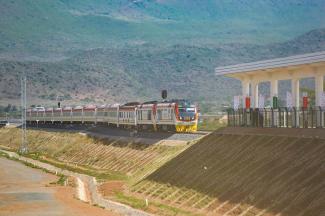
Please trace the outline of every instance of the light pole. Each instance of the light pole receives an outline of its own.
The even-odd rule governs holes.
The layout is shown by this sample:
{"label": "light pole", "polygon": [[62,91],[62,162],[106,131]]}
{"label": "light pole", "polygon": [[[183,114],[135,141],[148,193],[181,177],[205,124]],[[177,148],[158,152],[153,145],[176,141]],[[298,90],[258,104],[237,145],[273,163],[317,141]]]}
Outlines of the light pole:
{"label": "light pole", "polygon": [[25,73],[24,73],[21,78],[21,119],[22,125],[21,123],[22,135],[22,140],[20,148],[20,153],[25,154],[28,152],[27,134],[26,125],[26,116],[27,110],[26,91],[26,81],[27,79]]}

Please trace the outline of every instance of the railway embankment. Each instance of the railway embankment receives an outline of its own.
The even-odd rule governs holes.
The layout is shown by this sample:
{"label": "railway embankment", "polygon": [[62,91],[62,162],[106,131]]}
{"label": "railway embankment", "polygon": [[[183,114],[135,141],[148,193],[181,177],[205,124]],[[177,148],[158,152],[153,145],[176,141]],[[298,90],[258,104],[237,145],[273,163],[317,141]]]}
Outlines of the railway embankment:
{"label": "railway embankment", "polygon": [[272,130],[240,129],[229,128],[217,131],[205,137],[175,157],[144,179],[132,187],[132,193],[176,207],[207,215],[285,215],[289,216],[308,215],[325,215],[325,139],[322,135],[324,131],[289,130]]}
{"label": "railway embankment", "polygon": [[[187,141],[177,145],[177,140],[171,141],[167,146],[163,139],[156,143],[150,144],[139,143],[133,139],[112,139],[108,137],[94,137],[88,134],[78,134],[80,133],[37,130],[29,130],[28,134],[30,151],[29,157],[72,171],[95,177],[99,190],[104,198],[127,204],[139,209],[159,215],[266,215],[270,216],[281,215],[289,216],[304,215],[324,215],[325,191],[325,142],[323,130],[281,129],[226,128],[207,135],[196,141]],[[18,129],[11,129],[1,128],[0,133],[0,144],[4,147],[14,150],[19,147],[20,139],[20,133]]]}
{"label": "railway embankment", "polygon": [[[138,199],[127,193],[130,187],[150,174],[194,143],[195,141],[171,139],[166,138],[158,139],[150,139],[151,141],[156,140],[156,143],[142,143],[143,138],[135,137],[115,137],[97,134],[100,131],[87,131],[81,134],[79,130],[74,131],[52,130],[39,129],[28,129],[28,139],[29,153],[26,157],[48,164],[57,168],[67,170],[72,172],[94,177],[84,184],[94,187],[95,183],[97,188],[103,195],[103,199],[121,203],[140,209],[162,215],[167,215],[182,211],[175,208],[170,209],[166,206],[156,203],[148,202],[144,199]],[[12,151],[18,151],[21,140],[20,130],[16,128],[2,128],[0,131],[0,148]],[[115,182],[122,187],[114,187]],[[105,202],[101,199],[99,203]],[[111,194],[106,192],[111,190]]]}

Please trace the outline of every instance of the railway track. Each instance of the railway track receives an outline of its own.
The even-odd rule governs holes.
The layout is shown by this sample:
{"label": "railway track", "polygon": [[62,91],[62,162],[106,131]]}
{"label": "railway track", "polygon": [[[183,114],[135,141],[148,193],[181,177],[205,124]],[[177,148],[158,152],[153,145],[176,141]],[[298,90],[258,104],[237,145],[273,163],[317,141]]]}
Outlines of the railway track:
{"label": "railway track", "polygon": [[62,132],[67,131],[71,132],[71,131],[79,133],[86,135],[99,136],[105,136],[114,138],[115,137],[135,138],[155,140],[168,140],[185,141],[189,141],[197,139],[210,133],[211,132],[205,131],[201,131],[185,133],[168,132],[160,131],[156,132],[152,131],[142,131],[130,130],[119,128],[109,127],[101,125],[82,125],[76,124],[78,125],[68,124],[59,125],[53,124],[40,124],[36,125],[32,124],[26,127],[39,130],[48,130]]}

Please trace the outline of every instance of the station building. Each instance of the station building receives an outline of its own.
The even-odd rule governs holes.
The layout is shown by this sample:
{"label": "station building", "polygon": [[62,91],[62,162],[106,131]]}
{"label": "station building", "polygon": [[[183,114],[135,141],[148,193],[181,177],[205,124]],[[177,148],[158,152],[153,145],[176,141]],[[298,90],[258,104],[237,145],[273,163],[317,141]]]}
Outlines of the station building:
{"label": "station building", "polygon": [[[325,116],[324,114],[325,108],[324,78],[325,74],[325,52],[316,52],[307,54],[254,62],[215,68],[216,75],[222,75],[240,80],[242,85],[242,104],[238,101],[234,101],[234,107],[228,111],[228,124],[235,126],[248,126],[271,127],[325,127]],[[310,106],[308,95],[302,95],[300,91],[300,81],[305,78],[315,78],[315,106]],[[282,107],[278,107],[279,85],[279,80],[290,80],[291,84],[291,92],[287,92],[286,106]],[[263,95],[259,94],[259,85],[263,82],[270,82],[270,92],[272,107],[268,109],[264,107],[264,99]]]}

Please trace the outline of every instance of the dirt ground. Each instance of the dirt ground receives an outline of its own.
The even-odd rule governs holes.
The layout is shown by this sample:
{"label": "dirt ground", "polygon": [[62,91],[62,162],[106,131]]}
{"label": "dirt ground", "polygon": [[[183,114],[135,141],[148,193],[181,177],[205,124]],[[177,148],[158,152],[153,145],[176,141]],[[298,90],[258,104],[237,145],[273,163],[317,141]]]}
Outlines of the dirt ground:
{"label": "dirt ground", "polygon": [[116,192],[120,192],[123,191],[125,185],[124,182],[120,181],[110,181],[102,184],[99,188],[101,194],[106,197],[111,196],[113,196]]}
{"label": "dirt ground", "polygon": [[20,163],[6,159],[0,157],[0,215],[13,216],[33,216],[37,215],[58,216],[64,215],[75,216],[86,216],[90,215],[103,216],[115,216],[116,214],[106,210],[82,202],[74,198],[74,188],[52,185],[49,183],[57,181],[57,177],[39,170],[28,167]]}

